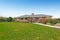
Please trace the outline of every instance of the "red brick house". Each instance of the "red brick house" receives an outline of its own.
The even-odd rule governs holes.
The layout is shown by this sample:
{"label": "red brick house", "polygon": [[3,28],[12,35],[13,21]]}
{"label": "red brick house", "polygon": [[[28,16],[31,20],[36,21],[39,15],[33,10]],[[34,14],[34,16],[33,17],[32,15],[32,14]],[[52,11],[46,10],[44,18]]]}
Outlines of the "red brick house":
{"label": "red brick house", "polygon": [[44,23],[46,19],[49,19],[50,20],[52,16],[48,15],[41,14],[37,15],[33,15],[35,14],[33,12],[32,15],[25,15],[18,17],[16,17],[16,21],[21,22],[39,22]]}

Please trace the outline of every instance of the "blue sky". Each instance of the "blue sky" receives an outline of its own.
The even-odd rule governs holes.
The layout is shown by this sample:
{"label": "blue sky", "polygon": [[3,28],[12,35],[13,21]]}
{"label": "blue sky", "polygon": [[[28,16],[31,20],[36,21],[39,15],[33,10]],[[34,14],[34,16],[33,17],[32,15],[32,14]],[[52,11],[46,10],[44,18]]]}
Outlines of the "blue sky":
{"label": "blue sky", "polygon": [[0,16],[6,16],[6,17],[10,16],[15,17],[23,15],[28,14],[30,15],[31,13],[40,14],[44,14],[51,15],[55,17],[60,17],[60,0],[0,0]]}

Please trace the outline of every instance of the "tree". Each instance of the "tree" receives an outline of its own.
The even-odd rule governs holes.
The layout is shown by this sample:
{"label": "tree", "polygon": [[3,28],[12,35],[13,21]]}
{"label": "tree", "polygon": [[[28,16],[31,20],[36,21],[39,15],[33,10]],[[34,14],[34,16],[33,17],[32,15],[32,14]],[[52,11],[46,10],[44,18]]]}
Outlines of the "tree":
{"label": "tree", "polygon": [[7,18],[8,23],[9,22],[12,22],[14,20],[12,19],[14,18],[11,17]]}
{"label": "tree", "polygon": [[50,23],[53,24],[60,23],[60,19],[53,19],[53,21],[52,19]]}
{"label": "tree", "polygon": [[0,22],[6,22],[7,21],[6,18],[0,18]]}

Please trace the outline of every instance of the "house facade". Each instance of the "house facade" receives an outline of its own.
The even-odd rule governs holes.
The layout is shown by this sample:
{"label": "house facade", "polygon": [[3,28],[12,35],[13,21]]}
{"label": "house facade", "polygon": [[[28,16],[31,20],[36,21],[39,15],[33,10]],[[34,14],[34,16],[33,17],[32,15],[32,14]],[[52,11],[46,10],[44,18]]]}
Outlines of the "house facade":
{"label": "house facade", "polygon": [[43,23],[47,20],[45,19],[51,20],[51,17],[53,16],[41,14],[37,15],[36,16],[33,12],[31,15],[25,15],[18,17],[16,17],[16,21],[21,22],[39,22]]}

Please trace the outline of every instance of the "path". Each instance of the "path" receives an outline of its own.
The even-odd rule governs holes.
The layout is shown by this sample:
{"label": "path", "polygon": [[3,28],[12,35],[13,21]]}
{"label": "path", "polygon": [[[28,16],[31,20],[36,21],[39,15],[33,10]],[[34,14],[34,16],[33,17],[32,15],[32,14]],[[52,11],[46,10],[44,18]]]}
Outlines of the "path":
{"label": "path", "polygon": [[56,28],[60,29],[60,26],[53,26],[45,24],[39,23],[33,23],[35,24],[42,25],[50,27]]}

